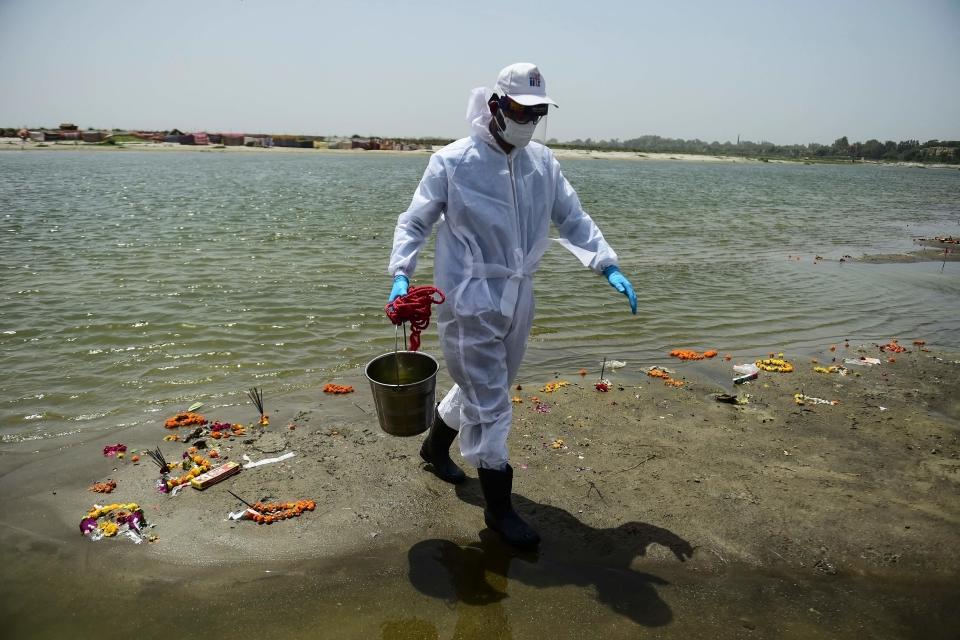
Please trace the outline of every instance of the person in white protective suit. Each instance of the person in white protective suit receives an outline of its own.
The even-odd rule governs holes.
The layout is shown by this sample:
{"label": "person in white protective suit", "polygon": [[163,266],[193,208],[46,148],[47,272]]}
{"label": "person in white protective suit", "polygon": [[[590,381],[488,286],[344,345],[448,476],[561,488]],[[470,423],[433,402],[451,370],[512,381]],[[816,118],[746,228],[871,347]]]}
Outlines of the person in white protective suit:
{"label": "person in white protective suit", "polygon": [[389,301],[406,294],[422,247],[437,224],[434,282],[446,295],[446,302],[438,307],[437,325],[447,368],[456,384],[438,405],[434,421],[420,452],[429,469],[446,482],[459,483],[467,477],[449,456],[449,447],[459,431],[461,455],[477,469],[486,504],[485,523],[515,547],[533,547],[539,543],[539,534],[514,511],[511,500],[512,469],[508,463],[507,439],[513,417],[509,391],[524,354],[534,314],[532,277],[549,244],[549,224],[557,228],[559,242],[627,297],[634,315],[637,301],[632,286],[617,266],[618,257],[582,206],[549,148],[531,141],[536,124],[555,102],[546,95],[544,79],[536,65],[518,62],[501,70],[493,90],[478,88],[471,93],[467,117],[473,133],[433,154],[408,209],[398,219],[387,273],[395,277]]}

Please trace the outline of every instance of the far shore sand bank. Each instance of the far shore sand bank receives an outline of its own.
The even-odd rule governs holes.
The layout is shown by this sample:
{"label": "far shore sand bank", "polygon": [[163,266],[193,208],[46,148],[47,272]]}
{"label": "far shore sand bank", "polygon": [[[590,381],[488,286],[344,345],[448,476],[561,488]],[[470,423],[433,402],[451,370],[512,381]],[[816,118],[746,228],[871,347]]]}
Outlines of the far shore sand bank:
{"label": "far shore sand bank", "polygon": [[[17,138],[0,138],[0,151],[75,151],[80,150],[110,152],[129,150],[169,152],[248,153],[314,154],[319,153],[385,155],[389,154],[412,155],[429,155],[433,150],[427,149],[407,151],[386,150],[368,151],[361,149],[310,149],[283,147],[257,147],[210,145],[186,145],[164,142],[125,142],[112,145],[66,141],[42,142],[27,141],[23,143]],[[819,164],[818,160],[808,159],[793,160],[778,158],[761,158],[700,154],[551,148],[558,159],[592,159],[650,161],[671,161],[713,163],[718,162],[727,163]],[[959,165],[903,162],[886,162],[864,161],[856,164],[960,170]],[[832,160],[822,162],[826,164],[845,164]]]}

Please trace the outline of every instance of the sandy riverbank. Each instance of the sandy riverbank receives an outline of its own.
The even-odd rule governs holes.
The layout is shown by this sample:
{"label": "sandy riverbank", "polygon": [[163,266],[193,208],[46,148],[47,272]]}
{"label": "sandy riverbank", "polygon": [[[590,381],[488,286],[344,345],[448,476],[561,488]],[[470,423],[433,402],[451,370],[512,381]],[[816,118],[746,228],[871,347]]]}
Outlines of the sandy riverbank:
{"label": "sandy riverbank", "polygon": [[[265,396],[272,424],[225,443],[203,439],[231,461],[297,454],[285,462],[250,469],[204,492],[188,489],[174,497],[155,492],[156,468],[145,455],[134,465],[130,453],[159,446],[169,458],[178,458],[187,445],[165,441],[162,420],[123,431],[98,430],[76,438],[18,443],[0,447],[0,484],[5,505],[0,520],[3,618],[16,637],[127,637],[122,624],[132,612],[150,637],[166,636],[186,623],[219,633],[238,627],[243,638],[276,611],[294,612],[274,623],[288,637],[450,637],[449,630],[496,628],[518,638],[546,630],[559,637],[635,637],[641,627],[657,627],[662,637],[949,637],[957,627],[960,515],[960,355],[916,349],[889,358],[873,345],[852,345],[817,355],[822,363],[865,355],[883,358],[881,366],[850,366],[850,375],[813,373],[813,363],[797,361],[794,374],[766,374],[744,386],[731,385],[730,361],[664,362],[686,386],[676,389],[643,374],[641,362],[616,370],[610,393],[600,393],[573,369],[552,380],[521,380],[511,441],[517,506],[544,534],[539,556],[512,555],[483,530],[477,474],[455,490],[422,470],[417,454],[420,438],[390,438],[378,428],[369,389],[357,371],[336,382],[355,385],[356,393],[343,396]],[[136,545],[125,539],[90,540],[79,535],[79,521],[91,504],[130,501],[141,504],[157,542]],[[316,512],[267,526],[225,520],[241,506],[226,489],[250,500],[317,500]],[[124,461],[102,456],[102,447],[120,441],[131,449]],[[250,423],[256,416],[251,407],[211,419]],[[90,493],[89,484],[111,478],[118,486],[109,496]],[[792,394],[800,392],[839,404],[797,406]],[[718,403],[715,393],[735,394],[747,404]],[[572,384],[550,394],[541,387],[559,378]]]}
{"label": "sandy riverbank", "polygon": [[[209,145],[199,146],[160,142],[126,142],[115,145],[76,143],[69,141],[58,141],[42,143],[28,141],[22,145],[19,139],[9,138],[0,138],[0,151],[7,150],[40,151],[44,150],[63,151],[89,150],[107,152],[114,152],[128,150],[168,152],[172,151],[222,153],[303,153],[366,154],[411,154],[430,155],[432,149],[422,149],[414,151],[366,151],[362,149],[341,150],[337,149],[310,149],[279,147],[256,147]],[[562,159],[664,160],[700,162],[760,162],[760,160],[740,157],[687,154],[676,154],[623,151],[599,151],[572,149],[553,149],[555,156]],[[778,160],[772,162],[786,162]]]}
{"label": "sandy riverbank", "polygon": [[[160,142],[127,142],[111,145],[80,143],[69,141],[57,141],[42,143],[31,141],[22,144],[18,138],[0,138],[0,151],[78,151],[119,152],[127,150],[170,152],[233,153],[264,153],[283,154],[292,153],[375,154],[429,155],[433,150],[423,149],[412,151],[367,151],[360,149],[343,150],[337,149],[310,149],[279,147],[256,147],[209,145],[199,146]],[[798,161],[782,159],[765,159],[730,156],[698,154],[643,152],[629,151],[607,151],[553,148],[554,155],[559,159],[593,159],[647,161],[675,161],[705,163],[754,163],[797,164]],[[960,170],[957,165],[910,163],[899,162],[895,163],[873,162],[878,165],[923,168],[951,169]],[[814,161],[806,161],[809,165]]]}

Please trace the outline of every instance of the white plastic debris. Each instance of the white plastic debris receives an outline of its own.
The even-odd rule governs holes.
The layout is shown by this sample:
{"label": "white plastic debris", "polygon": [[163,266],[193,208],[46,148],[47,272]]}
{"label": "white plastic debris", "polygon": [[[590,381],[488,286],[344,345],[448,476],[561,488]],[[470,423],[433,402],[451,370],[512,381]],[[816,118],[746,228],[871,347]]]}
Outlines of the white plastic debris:
{"label": "white plastic debris", "polygon": [[747,363],[743,364],[734,365],[733,368],[734,372],[744,375],[749,375],[760,372],[756,364],[752,363]]}
{"label": "white plastic debris", "polygon": [[245,453],[242,457],[248,463],[243,465],[243,469],[247,469],[269,464],[280,462],[291,458],[295,456],[295,452],[289,452],[277,457],[264,459],[254,462]]}
{"label": "white plastic debris", "polygon": [[876,358],[865,357],[855,359],[849,358],[844,360],[844,364],[847,365],[865,366],[880,365],[881,361]]}

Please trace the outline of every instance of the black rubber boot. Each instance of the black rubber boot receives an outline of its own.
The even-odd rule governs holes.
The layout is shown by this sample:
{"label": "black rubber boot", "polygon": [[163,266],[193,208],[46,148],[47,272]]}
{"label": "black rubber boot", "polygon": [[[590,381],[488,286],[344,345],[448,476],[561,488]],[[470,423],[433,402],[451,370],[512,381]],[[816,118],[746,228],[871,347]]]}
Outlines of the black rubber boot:
{"label": "black rubber boot", "polygon": [[450,447],[458,432],[446,425],[435,409],[435,419],[420,450],[420,456],[429,466],[429,470],[442,480],[454,484],[462,483],[466,478],[465,473],[454,463],[449,454]]}
{"label": "black rubber boot", "polygon": [[512,466],[507,465],[504,471],[482,468],[478,468],[478,474],[486,504],[484,515],[487,526],[498,533],[507,544],[522,549],[533,549],[540,543],[540,535],[518,515],[513,508],[511,498],[513,474]]}

